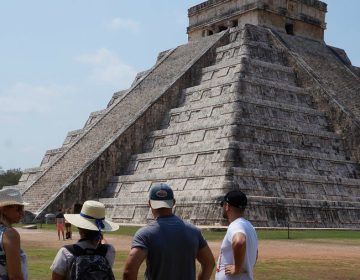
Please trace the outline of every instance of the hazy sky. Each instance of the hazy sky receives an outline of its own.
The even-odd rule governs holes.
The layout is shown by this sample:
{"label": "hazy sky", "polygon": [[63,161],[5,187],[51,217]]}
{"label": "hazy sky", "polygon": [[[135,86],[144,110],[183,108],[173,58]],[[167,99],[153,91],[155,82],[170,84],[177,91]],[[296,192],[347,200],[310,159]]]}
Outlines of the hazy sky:
{"label": "hazy sky", "polygon": [[[187,42],[186,28],[188,24],[186,9],[203,1],[199,0],[79,0],[75,1],[65,0],[59,1],[37,0],[13,0],[0,2],[0,166],[4,169],[38,167],[46,150],[60,147],[68,131],[82,128],[91,112],[104,109],[114,92],[128,88],[136,74],[149,68],[153,65],[159,52],[178,46]],[[327,0],[328,7],[327,26],[325,41],[330,45],[345,49],[354,65],[360,66],[360,33],[357,19],[360,8],[360,0]]]}

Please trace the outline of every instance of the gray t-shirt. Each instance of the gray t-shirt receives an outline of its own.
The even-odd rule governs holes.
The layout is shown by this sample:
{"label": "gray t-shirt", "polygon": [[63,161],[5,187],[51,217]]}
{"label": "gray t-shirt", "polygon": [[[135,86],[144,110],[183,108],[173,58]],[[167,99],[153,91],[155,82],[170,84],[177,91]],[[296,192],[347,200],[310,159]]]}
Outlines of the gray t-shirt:
{"label": "gray t-shirt", "polygon": [[199,229],[174,215],[169,216],[160,217],[146,226],[138,230],[133,239],[132,248],[139,247],[147,251],[147,268],[145,274],[145,280],[160,280],[164,279],[179,280],[192,280],[196,278],[196,271],[195,260],[199,250],[208,244],[203,237]]}

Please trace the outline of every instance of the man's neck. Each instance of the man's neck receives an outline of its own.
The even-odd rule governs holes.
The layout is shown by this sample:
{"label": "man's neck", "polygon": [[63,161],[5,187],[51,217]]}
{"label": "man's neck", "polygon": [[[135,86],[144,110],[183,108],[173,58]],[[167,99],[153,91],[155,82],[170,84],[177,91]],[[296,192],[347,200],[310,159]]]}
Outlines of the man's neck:
{"label": "man's neck", "polygon": [[172,216],[173,215],[172,210],[172,208],[161,208],[157,209],[153,209],[153,215],[155,219],[159,218],[160,217]]}
{"label": "man's neck", "polygon": [[244,217],[243,216],[243,215],[239,213],[234,213],[230,215],[228,215],[228,219],[229,223],[231,223],[237,219],[240,218]]}

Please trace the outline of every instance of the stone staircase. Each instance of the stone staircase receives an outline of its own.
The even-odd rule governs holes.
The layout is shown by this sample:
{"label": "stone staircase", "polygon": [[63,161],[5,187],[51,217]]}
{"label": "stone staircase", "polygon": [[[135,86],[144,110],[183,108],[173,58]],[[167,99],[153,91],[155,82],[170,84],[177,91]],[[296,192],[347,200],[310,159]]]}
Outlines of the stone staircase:
{"label": "stone staircase", "polygon": [[216,59],[214,65],[202,68],[198,84],[184,89],[180,98],[180,106],[170,110],[162,122],[160,129],[149,134],[142,153],[132,155],[127,166],[119,175],[112,178],[101,200],[107,205],[110,217],[115,221],[125,223],[145,223],[151,216],[147,202],[148,191],[151,185],[160,182],[168,183],[174,188],[177,201],[175,213],[197,224],[222,224],[221,210],[217,206],[217,199],[233,187],[233,180],[248,194],[250,203],[249,211],[250,219],[258,226],[285,226],[289,224],[299,227],[358,227],[360,194],[359,164],[351,159],[340,136],[332,131],[332,125],[326,115],[317,108],[311,89],[301,87],[287,50],[279,45],[273,35],[268,29],[247,25],[242,28],[231,29],[229,43],[216,49]]}
{"label": "stone staircase", "polygon": [[164,113],[176,105],[178,92],[183,83],[190,84],[192,72],[196,72],[198,68],[206,66],[208,62],[202,57],[211,58],[212,49],[224,36],[224,32],[211,37],[184,45],[168,51],[161,53],[157,62],[150,70],[140,73],[136,78],[131,88],[114,94],[107,107],[103,110],[92,113],[82,129],[68,133],[62,147],[47,151],[39,168],[25,170],[18,186],[23,192],[24,199],[30,203],[27,210],[39,219],[46,213],[55,211],[60,208],[69,208],[88,199],[97,199],[99,194],[114,174],[123,168],[122,164],[127,161],[130,155],[141,150],[145,136],[151,131],[158,127]]}

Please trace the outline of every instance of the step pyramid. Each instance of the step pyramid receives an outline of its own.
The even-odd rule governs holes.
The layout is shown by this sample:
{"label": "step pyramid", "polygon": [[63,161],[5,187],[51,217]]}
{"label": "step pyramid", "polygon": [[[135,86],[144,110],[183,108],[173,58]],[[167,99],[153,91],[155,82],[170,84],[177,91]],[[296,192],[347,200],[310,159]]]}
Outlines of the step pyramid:
{"label": "step pyramid", "polygon": [[[358,68],[352,66],[344,51],[327,45],[321,40],[281,32],[272,26],[242,24],[208,36],[192,39],[189,43],[161,53],[154,67],[138,75],[130,89],[115,93],[106,109],[91,114],[83,129],[68,133],[62,148],[47,151],[40,167],[24,172],[19,184],[25,199],[31,203],[29,210],[37,219],[59,208],[75,208],[88,199],[98,199],[106,205],[108,217],[116,222],[142,224],[152,218],[148,205],[148,190],[154,183],[165,182],[173,187],[176,199],[175,214],[198,225],[222,225],[224,221],[218,202],[220,197],[230,190],[239,188],[247,194],[249,200],[248,217],[256,226],[275,227],[290,225],[294,227],[315,227],[358,228],[360,224],[360,136],[360,80]],[[218,0],[205,2],[194,9],[226,2]],[[323,2],[313,1],[317,5]]]}

